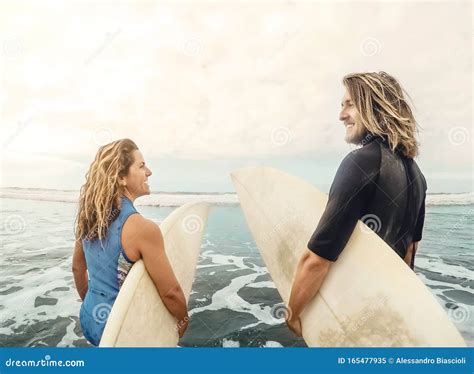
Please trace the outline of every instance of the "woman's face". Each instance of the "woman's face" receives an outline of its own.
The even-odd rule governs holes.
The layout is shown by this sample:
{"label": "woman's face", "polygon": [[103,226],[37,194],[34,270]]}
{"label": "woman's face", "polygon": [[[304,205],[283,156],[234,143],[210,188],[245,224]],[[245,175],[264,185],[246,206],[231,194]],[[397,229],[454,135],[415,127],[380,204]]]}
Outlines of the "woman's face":
{"label": "woman's face", "polygon": [[150,194],[150,188],[148,184],[148,177],[152,175],[151,171],[145,164],[143,156],[139,150],[135,150],[132,154],[134,161],[130,167],[127,175],[121,179],[122,183],[125,183],[125,190],[129,192],[133,200],[141,196]]}

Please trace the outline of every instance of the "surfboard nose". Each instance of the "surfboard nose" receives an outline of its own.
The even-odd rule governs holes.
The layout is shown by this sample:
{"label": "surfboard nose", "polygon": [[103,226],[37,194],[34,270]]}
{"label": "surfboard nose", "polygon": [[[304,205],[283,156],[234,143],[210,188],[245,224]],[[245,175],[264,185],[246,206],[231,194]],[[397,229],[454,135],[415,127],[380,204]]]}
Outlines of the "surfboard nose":
{"label": "surfboard nose", "polygon": [[271,169],[270,167],[260,166],[248,166],[250,167],[245,167],[235,170],[230,173],[231,179],[235,187],[236,183],[242,184],[249,180],[251,180],[258,183],[259,179],[263,177],[266,171]]}
{"label": "surfboard nose", "polygon": [[231,178],[233,182],[240,180],[245,179],[245,177],[249,175],[254,173],[257,168],[258,167],[246,167],[240,168],[235,170],[230,173]]}

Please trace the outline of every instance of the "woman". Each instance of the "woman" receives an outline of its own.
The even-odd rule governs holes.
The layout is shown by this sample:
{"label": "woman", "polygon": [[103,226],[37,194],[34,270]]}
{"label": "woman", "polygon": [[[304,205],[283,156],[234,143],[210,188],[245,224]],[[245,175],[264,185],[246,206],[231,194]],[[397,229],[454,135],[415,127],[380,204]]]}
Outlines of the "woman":
{"label": "woman", "polygon": [[140,215],[134,207],[133,203],[136,198],[151,193],[147,178],[152,175],[135,143],[128,139],[121,139],[101,147],[98,152],[86,176],[86,183],[81,187],[76,224],[76,241],[72,267],[76,287],[83,302],[80,312],[80,322],[85,338],[94,345],[99,345],[108,316],[121,286],[134,262],[143,259],[146,268],[165,306],[178,321],[177,328],[181,338],[188,325],[187,307],[184,294],[174,274],[164,250],[164,244],[162,234],[158,225]]}

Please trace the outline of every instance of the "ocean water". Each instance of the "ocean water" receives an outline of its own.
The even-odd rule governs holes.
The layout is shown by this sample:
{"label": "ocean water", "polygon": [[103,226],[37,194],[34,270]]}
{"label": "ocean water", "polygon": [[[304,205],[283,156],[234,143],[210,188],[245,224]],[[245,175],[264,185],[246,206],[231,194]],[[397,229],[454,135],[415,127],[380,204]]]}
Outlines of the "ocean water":
{"label": "ocean water", "polygon": [[[75,290],[71,269],[71,260],[74,240],[73,229],[76,205],[72,203],[75,192],[67,191],[56,192],[32,190],[11,192],[0,190],[0,254],[0,346],[26,346],[30,347],[53,346],[90,346],[82,335],[78,319],[80,300]],[[189,304],[190,324],[185,336],[179,342],[179,346],[236,347],[284,347],[305,346],[304,340],[294,336],[287,328],[283,320],[273,317],[272,308],[281,304],[281,299],[266,269],[248,229],[242,212],[231,194],[207,194],[204,198],[216,204],[210,212]],[[469,345],[474,347],[474,299],[473,208],[472,194],[431,196],[428,200],[424,234],[416,260],[416,273],[429,288],[454,322]],[[136,206],[144,216],[160,222],[184,199],[180,194],[168,194],[166,207],[161,206],[153,195]],[[199,199],[204,196],[187,194],[186,199]]]}

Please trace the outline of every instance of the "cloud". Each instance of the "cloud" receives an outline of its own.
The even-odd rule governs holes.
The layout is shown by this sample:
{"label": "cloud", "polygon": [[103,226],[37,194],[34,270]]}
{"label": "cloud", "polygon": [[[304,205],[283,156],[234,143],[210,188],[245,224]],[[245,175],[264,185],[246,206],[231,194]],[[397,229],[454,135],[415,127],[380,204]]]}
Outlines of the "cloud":
{"label": "cloud", "polygon": [[[423,128],[421,133],[422,153],[420,160],[427,168],[448,167],[464,171],[472,166],[471,34],[470,3],[352,3],[306,2],[246,4],[212,2],[177,4],[138,3],[102,4],[92,7],[82,3],[67,4],[47,2],[39,6],[29,2],[36,17],[29,17],[21,5],[10,2],[1,4],[0,33],[4,47],[1,62],[4,75],[0,92],[2,139],[9,144],[2,151],[11,153],[10,158],[19,153],[48,152],[60,158],[69,156],[92,158],[101,143],[123,137],[133,138],[150,158],[210,159],[215,158],[243,159],[280,156],[296,157],[310,153],[321,156],[345,152],[349,147],[342,141],[344,132],[338,120],[339,103],[343,93],[341,77],[348,72],[384,70],[398,77],[413,99],[418,119]],[[448,130],[457,126],[467,128],[470,140],[460,145],[453,145]],[[19,123],[30,120],[19,132]]]}

